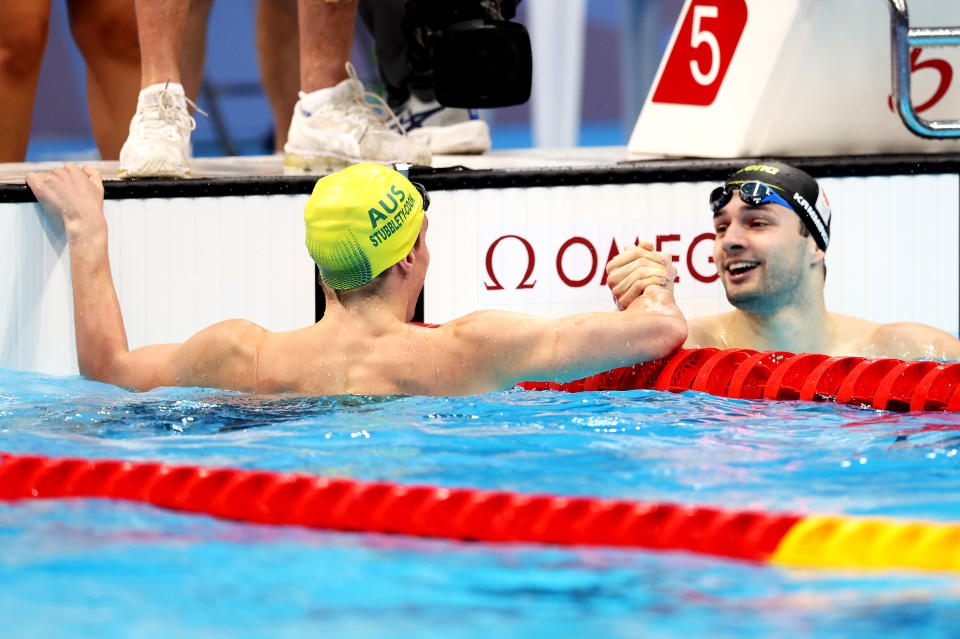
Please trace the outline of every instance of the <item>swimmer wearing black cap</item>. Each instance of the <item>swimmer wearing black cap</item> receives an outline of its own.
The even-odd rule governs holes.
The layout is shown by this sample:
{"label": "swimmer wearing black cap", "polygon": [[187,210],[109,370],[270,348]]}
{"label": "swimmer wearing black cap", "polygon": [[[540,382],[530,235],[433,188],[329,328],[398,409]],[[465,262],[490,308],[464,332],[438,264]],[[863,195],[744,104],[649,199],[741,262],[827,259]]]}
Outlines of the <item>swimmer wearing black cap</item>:
{"label": "swimmer wearing black cap", "polygon": [[[826,311],[824,296],[825,255],[830,239],[831,210],[828,199],[819,184],[804,171],[783,163],[766,161],[739,169],[709,195],[716,237],[713,254],[728,300],[737,310],[688,320],[689,336],[684,347],[747,348],[757,350],[777,350],[872,357],[960,359],[960,341],[945,332],[926,325],[909,322],[882,324]],[[608,263],[608,283],[619,305],[629,304],[636,295],[630,286],[643,275],[643,268],[636,265],[634,255],[653,247],[647,243],[642,249],[628,248]]]}
{"label": "swimmer wearing black cap", "polygon": [[181,344],[160,344],[130,350],[110,270],[101,178],[95,170],[70,164],[53,172],[27,175],[27,182],[46,212],[64,224],[70,253],[79,372],[92,379],[143,390],[160,386],[201,386],[267,393],[296,392],[323,395],[358,394],[461,395],[508,389],[523,380],[568,381],[639,361],[662,358],[677,349],[687,337],[686,323],[671,294],[675,271],[651,252],[638,258],[651,272],[625,312],[588,313],[554,319],[501,311],[479,311],[432,329],[410,324],[430,261],[426,242],[428,194],[401,174],[385,166],[361,163],[319,180],[305,210],[306,247],[320,269],[327,310],[319,322],[299,329],[275,333],[244,319],[221,322],[203,330]]}

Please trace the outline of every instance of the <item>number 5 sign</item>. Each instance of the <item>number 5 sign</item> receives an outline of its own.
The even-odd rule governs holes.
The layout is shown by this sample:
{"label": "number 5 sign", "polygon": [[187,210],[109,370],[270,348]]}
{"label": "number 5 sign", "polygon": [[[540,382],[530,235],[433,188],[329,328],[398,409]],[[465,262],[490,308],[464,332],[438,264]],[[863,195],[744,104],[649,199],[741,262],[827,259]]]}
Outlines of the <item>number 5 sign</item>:
{"label": "number 5 sign", "polygon": [[695,0],[688,5],[680,23],[680,28],[652,98],[653,102],[707,106],[713,102],[722,83],[747,21],[747,6],[744,0]]}

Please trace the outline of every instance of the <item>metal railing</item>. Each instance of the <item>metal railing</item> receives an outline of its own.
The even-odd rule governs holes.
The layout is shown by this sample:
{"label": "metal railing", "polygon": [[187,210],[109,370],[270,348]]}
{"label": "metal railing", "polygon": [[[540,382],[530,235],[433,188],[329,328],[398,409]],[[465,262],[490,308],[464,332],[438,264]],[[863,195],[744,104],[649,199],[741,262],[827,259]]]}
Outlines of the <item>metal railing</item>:
{"label": "metal railing", "polygon": [[910,48],[918,46],[953,46],[960,45],[960,27],[910,28],[907,4],[906,0],[887,0],[891,17],[892,91],[894,107],[909,130],[921,137],[945,139],[960,137],[960,120],[926,120],[918,115],[912,103],[910,94],[911,80],[911,69]]}

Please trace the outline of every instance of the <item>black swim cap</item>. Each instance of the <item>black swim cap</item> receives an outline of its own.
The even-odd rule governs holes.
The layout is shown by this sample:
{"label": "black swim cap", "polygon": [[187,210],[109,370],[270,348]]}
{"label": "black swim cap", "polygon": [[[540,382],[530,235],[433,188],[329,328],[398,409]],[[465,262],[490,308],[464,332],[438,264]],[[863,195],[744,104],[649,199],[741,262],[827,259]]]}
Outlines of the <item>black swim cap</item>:
{"label": "black swim cap", "polygon": [[826,250],[830,238],[831,207],[823,190],[813,178],[805,172],[795,167],[779,162],[768,161],[749,165],[738,170],[726,180],[725,187],[733,187],[746,182],[757,181],[774,188],[790,205],[813,236],[817,244],[822,250]]}

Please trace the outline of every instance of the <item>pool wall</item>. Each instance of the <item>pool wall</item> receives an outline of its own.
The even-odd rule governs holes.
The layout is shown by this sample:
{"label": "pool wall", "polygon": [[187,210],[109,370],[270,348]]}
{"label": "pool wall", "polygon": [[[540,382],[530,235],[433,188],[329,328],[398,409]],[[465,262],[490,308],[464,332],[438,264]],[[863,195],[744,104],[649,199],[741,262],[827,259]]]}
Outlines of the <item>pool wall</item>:
{"label": "pool wall", "polygon": [[[111,268],[121,306],[130,347],[183,341],[202,327],[227,318],[244,317],[280,331],[310,324],[314,315],[312,261],[303,249],[301,211],[307,196],[268,196],[107,200],[105,210],[108,221]],[[36,203],[0,204],[0,294],[5,301],[0,308],[0,367],[54,374],[77,373],[69,258],[64,230],[49,222]]]}
{"label": "pool wall", "polygon": [[[705,202],[709,189],[745,160],[680,160],[586,166],[514,167],[503,169],[413,169],[410,174],[432,191],[429,240],[432,259],[419,320],[442,322],[477,309],[498,308],[551,315],[612,308],[602,269],[612,249],[639,238],[652,240],[677,257],[679,304],[690,317],[729,309],[711,261],[712,224]],[[314,179],[246,176],[106,184],[111,264],[131,347],[183,340],[210,323],[236,317],[248,318],[272,330],[286,330],[312,323],[318,314],[314,267],[302,245],[302,209]],[[880,322],[919,321],[958,334],[960,320],[960,156],[887,156],[794,160],[822,180],[834,210],[826,289],[828,309]],[[23,185],[0,184],[0,347],[0,367],[56,374],[76,373],[69,262],[63,230],[49,222]]]}

